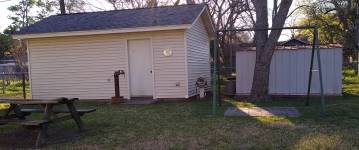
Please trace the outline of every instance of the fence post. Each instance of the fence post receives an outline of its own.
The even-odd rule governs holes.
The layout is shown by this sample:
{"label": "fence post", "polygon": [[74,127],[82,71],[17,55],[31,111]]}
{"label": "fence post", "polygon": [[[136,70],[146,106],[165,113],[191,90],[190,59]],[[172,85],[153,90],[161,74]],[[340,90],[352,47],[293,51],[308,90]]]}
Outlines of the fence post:
{"label": "fence post", "polygon": [[26,99],[26,83],[25,72],[23,72],[22,75],[22,86],[23,94],[23,98]]}
{"label": "fence post", "polygon": [[3,74],[2,76],[2,91],[4,95],[5,93],[5,78]]}

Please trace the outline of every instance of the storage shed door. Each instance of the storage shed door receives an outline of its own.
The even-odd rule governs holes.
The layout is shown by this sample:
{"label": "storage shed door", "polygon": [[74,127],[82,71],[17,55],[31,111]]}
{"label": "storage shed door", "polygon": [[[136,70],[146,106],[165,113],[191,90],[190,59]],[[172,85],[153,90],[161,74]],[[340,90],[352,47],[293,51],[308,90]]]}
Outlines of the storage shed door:
{"label": "storage shed door", "polygon": [[150,47],[150,40],[145,39],[145,40],[128,40],[129,59],[130,77],[129,75],[130,81],[130,91],[131,97],[137,97],[152,96],[153,94],[153,87],[152,66],[152,53]]}

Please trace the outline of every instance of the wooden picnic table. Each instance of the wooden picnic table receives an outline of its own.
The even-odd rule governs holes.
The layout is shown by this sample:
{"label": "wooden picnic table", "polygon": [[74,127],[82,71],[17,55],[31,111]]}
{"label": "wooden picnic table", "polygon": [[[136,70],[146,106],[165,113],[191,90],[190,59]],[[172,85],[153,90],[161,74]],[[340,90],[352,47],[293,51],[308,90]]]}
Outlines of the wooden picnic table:
{"label": "wooden picnic table", "polygon": [[[84,127],[83,128],[83,123],[80,117],[86,113],[92,112],[97,110],[95,109],[76,109],[75,104],[74,106],[74,101],[79,100],[76,98],[71,99],[63,98],[59,98],[57,99],[46,100],[36,99],[0,99],[0,103],[9,103],[10,107],[6,110],[4,115],[0,117],[0,124],[19,124],[31,129],[38,129],[39,131],[36,142],[36,146],[41,146],[45,142],[45,138],[43,138],[47,136],[47,129],[49,124],[67,120],[72,119],[76,122],[79,131],[83,131]],[[29,120],[25,118],[32,113],[42,113],[43,115],[41,120]],[[43,108],[37,109],[30,109],[20,108],[25,105],[39,105]],[[54,109],[54,105],[64,105],[68,109],[58,110]],[[54,115],[59,113],[68,114],[62,116]]]}

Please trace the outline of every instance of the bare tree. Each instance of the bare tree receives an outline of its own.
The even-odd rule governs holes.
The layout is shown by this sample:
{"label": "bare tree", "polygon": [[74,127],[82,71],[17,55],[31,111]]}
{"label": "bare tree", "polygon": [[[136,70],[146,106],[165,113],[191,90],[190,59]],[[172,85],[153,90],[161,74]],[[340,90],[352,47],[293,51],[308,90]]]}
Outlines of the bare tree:
{"label": "bare tree", "polygon": [[21,72],[27,72],[27,48],[26,41],[22,40],[13,40],[11,51],[10,50],[11,54],[15,57],[17,63],[21,70]]}
{"label": "bare tree", "polygon": [[[270,31],[270,33],[266,30],[256,30],[255,33],[256,55],[256,59],[253,79],[250,100],[260,101],[268,99],[269,79],[270,65],[276,44],[281,34],[281,30],[274,30]],[[268,10],[267,1],[261,0],[252,0],[255,9],[256,15],[255,29],[265,29],[269,27],[268,18]],[[272,28],[281,28],[283,27],[293,0],[281,0],[278,10],[273,17]]]}
{"label": "bare tree", "polygon": [[107,0],[107,2],[109,2],[115,10],[125,9],[140,8],[155,7],[160,6],[177,5],[180,3],[180,0]]}
{"label": "bare tree", "polygon": [[186,3],[189,4],[195,4],[195,1],[193,0],[186,0]]}
{"label": "bare tree", "polygon": [[[213,1],[208,1],[208,5],[210,9],[215,25],[218,30],[224,30],[231,29],[248,27],[252,27],[253,24],[250,18],[252,7],[246,0],[211,0]],[[221,72],[226,74],[231,75],[233,71],[233,53],[234,49],[233,45],[236,45],[240,43],[244,42],[243,37],[247,37],[248,33],[242,32],[223,32],[219,37],[218,41],[221,49],[220,52],[220,63],[229,68],[222,68]]]}
{"label": "bare tree", "polygon": [[[252,4],[250,4],[249,0],[185,0],[180,4],[199,4],[204,3],[208,5],[210,13],[214,22],[214,25],[216,29],[220,30],[237,28],[248,27],[252,27],[254,22],[252,9],[254,9]],[[139,8],[147,7],[166,6],[179,5],[181,1],[179,0],[107,0],[116,10],[120,9]],[[220,53],[220,63],[224,64],[229,66],[232,61],[232,51],[228,45],[238,43],[243,39],[245,39],[241,37],[249,37],[243,33],[225,32],[219,36],[219,44],[221,48]],[[229,73],[232,71],[228,69]]]}
{"label": "bare tree", "polygon": [[60,0],[59,2],[60,8],[60,12],[61,14],[65,14],[66,12],[65,8],[65,4],[64,0]]}

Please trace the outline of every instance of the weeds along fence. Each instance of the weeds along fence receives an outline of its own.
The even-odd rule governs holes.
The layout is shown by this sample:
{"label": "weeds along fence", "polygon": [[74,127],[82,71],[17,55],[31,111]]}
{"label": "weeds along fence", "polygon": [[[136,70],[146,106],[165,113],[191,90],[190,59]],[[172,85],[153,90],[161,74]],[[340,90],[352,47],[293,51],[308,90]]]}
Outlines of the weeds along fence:
{"label": "weeds along fence", "polygon": [[29,91],[29,77],[27,72],[1,72],[0,75],[0,79],[1,83],[0,84],[1,89],[0,93],[1,97],[8,98],[22,98],[26,99],[28,97]]}

